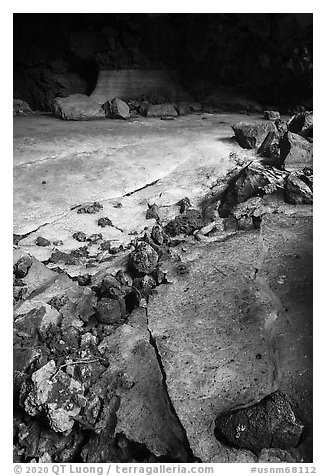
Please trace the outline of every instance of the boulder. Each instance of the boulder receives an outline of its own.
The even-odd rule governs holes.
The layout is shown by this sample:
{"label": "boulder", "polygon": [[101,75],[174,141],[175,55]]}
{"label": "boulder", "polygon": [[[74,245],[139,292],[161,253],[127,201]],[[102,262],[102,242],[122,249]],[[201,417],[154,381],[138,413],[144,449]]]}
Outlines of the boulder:
{"label": "boulder", "polygon": [[114,98],[111,104],[111,117],[119,119],[123,119],[125,120],[130,118],[130,110],[128,104],[118,98]]}
{"label": "boulder", "polygon": [[242,148],[249,149],[260,147],[268,133],[272,131],[276,131],[275,124],[271,121],[258,121],[254,122],[240,122],[232,126],[237,141]]}
{"label": "boulder", "polygon": [[312,191],[308,185],[297,175],[295,173],[291,173],[288,177],[285,186],[285,201],[291,204],[313,204],[313,195]]}
{"label": "boulder", "polygon": [[274,448],[287,449],[298,446],[304,427],[293,411],[290,404],[285,395],[277,391],[264,398],[258,403],[248,407],[220,414],[216,420],[215,435],[221,441],[229,445],[239,448],[245,448],[253,451],[258,452],[265,448]]}
{"label": "boulder", "polygon": [[25,115],[32,114],[33,112],[27,102],[24,101],[20,99],[13,99],[13,114],[14,116],[19,115]]}
{"label": "boulder", "polygon": [[53,111],[55,116],[61,119],[68,120],[85,120],[98,119],[105,118],[105,113],[101,106],[88,96],[81,94],[74,94],[64,98],[60,98],[58,97],[53,100]]}
{"label": "boulder", "polygon": [[311,167],[313,162],[313,145],[305,139],[299,135],[291,132],[287,132],[280,141],[280,154],[286,170],[293,171],[299,170],[305,167]]}
{"label": "boulder", "polygon": [[188,103],[186,102],[182,102],[175,104],[175,106],[174,106],[179,116],[181,115],[185,115],[189,113],[190,112],[190,108]]}
{"label": "boulder", "polygon": [[288,124],[288,130],[291,132],[298,134],[303,134],[305,137],[311,130],[311,134],[312,136],[313,119],[313,113],[311,112],[302,112],[292,117]]}
{"label": "boulder", "polygon": [[179,115],[178,114],[175,108],[170,104],[158,104],[154,105],[150,104],[147,109],[147,117],[167,117],[167,116],[172,117],[176,117]]}

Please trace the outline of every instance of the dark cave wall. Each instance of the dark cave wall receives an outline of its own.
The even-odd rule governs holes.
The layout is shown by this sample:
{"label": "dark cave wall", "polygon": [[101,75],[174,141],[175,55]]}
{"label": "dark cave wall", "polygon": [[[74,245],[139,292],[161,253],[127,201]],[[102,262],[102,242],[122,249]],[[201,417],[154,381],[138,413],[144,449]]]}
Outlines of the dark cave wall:
{"label": "dark cave wall", "polygon": [[122,69],[126,68],[149,69],[172,69],[178,72],[186,89],[197,99],[214,93],[215,89],[223,87],[231,88],[265,104],[272,104],[280,107],[300,104],[312,98],[312,14],[293,14],[14,14],[14,96],[27,101],[34,109],[51,110],[51,100],[57,96],[65,96],[78,92],[89,95],[95,86],[99,69]]}

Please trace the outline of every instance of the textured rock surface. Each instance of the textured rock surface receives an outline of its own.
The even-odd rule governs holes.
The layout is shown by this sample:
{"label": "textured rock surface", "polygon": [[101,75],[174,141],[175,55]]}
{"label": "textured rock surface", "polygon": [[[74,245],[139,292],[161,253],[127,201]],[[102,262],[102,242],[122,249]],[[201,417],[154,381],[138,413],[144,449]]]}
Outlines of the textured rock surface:
{"label": "textured rock surface", "polygon": [[122,119],[127,119],[130,117],[130,113],[128,105],[123,101],[118,98],[114,98],[111,104],[111,110],[112,116],[113,118]]}
{"label": "textured rock surface", "polygon": [[293,204],[313,204],[313,195],[312,191],[308,185],[296,175],[292,172],[288,177],[286,181],[285,188],[285,199],[288,203]]}
{"label": "textured rock surface", "polygon": [[147,117],[175,117],[179,116],[175,108],[170,104],[160,104],[154,105],[150,104],[147,110]]}
{"label": "textured rock surface", "polygon": [[255,405],[246,408],[224,413],[218,416],[216,420],[215,434],[218,439],[233,447],[246,448],[251,450],[257,453],[264,448],[274,448],[287,449],[298,446],[303,432],[303,425],[296,417],[289,402],[283,394],[279,392],[275,392],[265,398]]}
{"label": "textured rock surface", "polygon": [[69,120],[73,120],[77,121],[82,120],[99,119],[105,117],[105,112],[93,99],[88,96],[80,94],[74,94],[64,98],[55,98],[53,101],[53,107],[54,115],[60,119]]}
{"label": "textured rock surface", "polygon": [[13,114],[14,116],[19,115],[27,115],[33,113],[33,112],[27,102],[20,99],[15,99],[14,97],[13,102]]}
{"label": "textured rock surface", "polygon": [[301,169],[305,167],[311,167],[313,163],[313,145],[305,139],[299,135],[291,132],[289,132],[280,140],[280,150],[281,158],[284,162],[285,169],[291,171],[295,171]]}
{"label": "textured rock surface", "polygon": [[[236,236],[223,243],[205,245],[192,254],[188,248],[187,260],[189,272],[178,278],[172,285],[158,287],[158,294],[152,297],[148,310],[149,327],[157,344],[166,373],[168,391],[175,409],[186,432],[193,452],[204,461],[218,462],[233,461],[235,450],[226,447],[214,438],[212,426],[212,415],[217,415],[224,411],[258,402],[263,397],[280,388],[290,399],[304,424],[311,421],[312,404],[309,379],[311,375],[311,335],[309,331],[311,311],[311,218],[283,216],[263,218],[263,236],[256,232],[248,232],[240,237]],[[305,338],[297,349],[295,342],[304,334]],[[298,286],[305,291],[298,303]],[[262,270],[254,280],[256,269]],[[239,258],[239,248],[244,261]]]}
{"label": "textured rock surface", "polygon": [[235,134],[235,137],[240,146],[247,149],[257,148],[261,145],[265,138],[268,133],[272,131],[277,131],[272,121],[256,121],[254,122],[240,122],[232,126],[232,128]]}

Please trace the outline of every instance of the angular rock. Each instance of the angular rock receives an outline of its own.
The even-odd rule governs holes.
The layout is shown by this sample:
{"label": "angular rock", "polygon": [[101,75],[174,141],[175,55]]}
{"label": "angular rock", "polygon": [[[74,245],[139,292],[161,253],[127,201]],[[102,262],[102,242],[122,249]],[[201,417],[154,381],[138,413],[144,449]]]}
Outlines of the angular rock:
{"label": "angular rock", "polygon": [[313,195],[312,191],[306,183],[298,177],[298,175],[291,173],[288,177],[285,186],[285,201],[291,204],[313,204]]}
{"label": "angular rock", "polygon": [[27,102],[24,101],[20,99],[13,99],[13,114],[14,116],[19,115],[25,115],[32,114],[33,112]]}
{"label": "angular rock", "polygon": [[276,131],[275,124],[271,121],[257,121],[253,122],[240,122],[232,126],[237,141],[242,148],[249,149],[255,148],[260,146],[263,142],[267,134],[272,131]]}
{"label": "angular rock", "polygon": [[250,198],[272,192],[277,190],[281,190],[284,188],[285,178],[287,174],[273,167],[265,167],[261,164],[257,162],[253,162],[239,173],[238,177],[232,180],[222,199],[221,203],[218,209],[220,215],[223,219],[231,214],[236,204],[244,202]]}
{"label": "angular rock", "polygon": [[186,102],[182,102],[175,104],[175,106],[174,106],[179,116],[188,114],[190,111],[189,104]]}
{"label": "angular rock", "polygon": [[118,98],[116,98],[112,100],[111,105],[111,116],[112,118],[121,119],[125,119],[125,120],[130,118],[130,111],[129,106],[125,102]]}
{"label": "angular rock", "polygon": [[311,134],[307,132],[310,131],[312,136],[313,121],[313,113],[311,112],[302,112],[292,117],[288,124],[288,130],[293,133],[302,135],[306,136]]}
{"label": "angular rock", "polygon": [[257,453],[265,448],[273,448],[288,449],[299,445],[304,427],[300,420],[295,415],[288,400],[281,392],[277,391],[266,397],[256,404],[246,408],[223,413],[216,418],[215,434],[218,440],[233,447],[249,449]]}
{"label": "angular rock", "polygon": [[264,119],[272,121],[275,121],[280,119],[280,113],[277,111],[271,110],[267,110],[265,111],[264,112]]}
{"label": "angular rock", "polygon": [[114,299],[104,298],[99,301],[95,307],[96,315],[98,321],[106,325],[121,324],[122,322],[122,318],[121,307],[119,301]]}
{"label": "angular rock", "polygon": [[287,132],[280,141],[280,152],[281,158],[284,163],[285,170],[294,171],[301,169],[305,167],[311,167],[313,163],[313,145],[299,135],[291,132]]}
{"label": "angular rock", "polygon": [[19,279],[26,277],[30,268],[32,264],[32,259],[28,256],[24,256],[18,260],[15,264],[13,268],[13,271],[16,278]]}
{"label": "angular rock", "polygon": [[174,237],[180,234],[190,235],[196,230],[200,229],[206,224],[205,220],[200,212],[191,208],[181,215],[177,216],[174,220],[170,221],[164,228],[165,233],[170,236]]}
{"label": "angular rock", "polygon": [[24,402],[24,407],[27,413],[32,416],[38,415],[41,412],[45,412],[50,424],[54,431],[59,432],[67,432],[71,431],[75,422],[74,418],[80,413],[82,404],[83,392],[83,387],[79,382],[60,370],[57,371],[55,362],[52,360],[35,372],[33,374],[31,378],[31,387]]}
{"label": "angular rock", "polygon": [[105,113],[101,106],[88,96],[81,94],[74,94],[64,98],[60,98],[58,97],[53,100],[53,111],[55,116],[61,119],[68,120],[85,120],[98,119],[105,118]]}
{"label": "angular rock", "polygon": [[170,104],[160,104],[154,105],[150,104],[148,107],[147,112],[147,117],[176,117],[179,115],[178,114],[175,108]]}
{"label": "angular rock", "polygon": [[144,242],[140,242],[137,246],[135,250],[129,255],[129,264],[132,270],[137,274],[141,275],[150,274],[154,271],[158,262],[158,255],[151,245]]}

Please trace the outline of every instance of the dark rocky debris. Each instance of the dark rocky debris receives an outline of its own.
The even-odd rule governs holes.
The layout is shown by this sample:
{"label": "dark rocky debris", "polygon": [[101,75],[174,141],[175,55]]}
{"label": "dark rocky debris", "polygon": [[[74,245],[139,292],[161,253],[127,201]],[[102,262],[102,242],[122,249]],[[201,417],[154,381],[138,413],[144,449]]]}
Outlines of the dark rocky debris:
{"label": "dark rocky debris", "polygon": [[239,448],[246,448],[258,453],[265,448],[271,448],[288,449],[297,447],[300,442],[304,427],[293,411],[290,404],[285,395],[280,392],[275,392],[265,398],[255,405],[223,414],[219,415],[216,420],[215,433],[217,439],[229,445]]}

